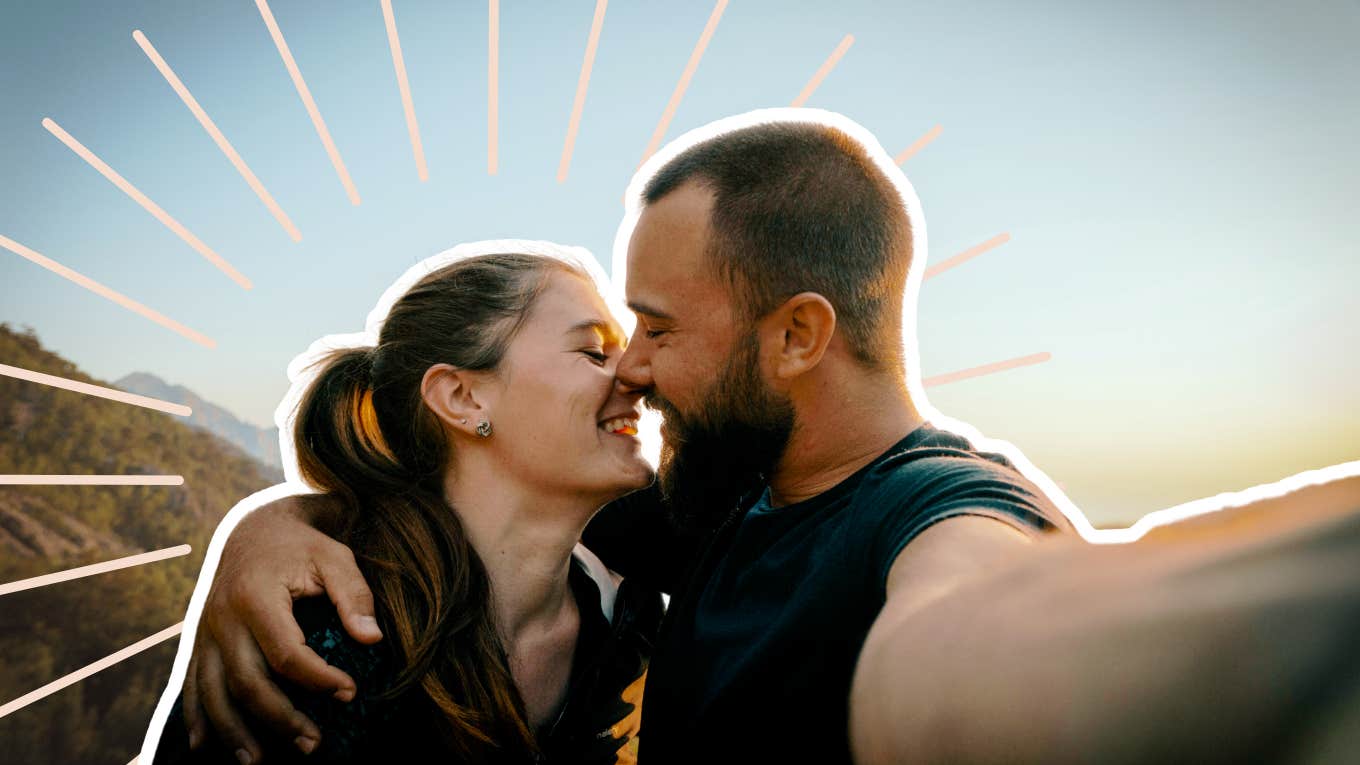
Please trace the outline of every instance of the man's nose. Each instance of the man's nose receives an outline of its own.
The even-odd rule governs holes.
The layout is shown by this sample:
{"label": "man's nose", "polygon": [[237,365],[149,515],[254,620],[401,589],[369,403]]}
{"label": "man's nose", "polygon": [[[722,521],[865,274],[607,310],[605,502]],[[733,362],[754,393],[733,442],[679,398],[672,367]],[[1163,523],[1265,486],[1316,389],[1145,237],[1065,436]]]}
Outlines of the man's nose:
{"label": "man's nose", "polygon": [[616,382],[623,393],[641,394],[651,387],[652,383],[649,358],[644,354],[641,347],[644,343],[630,342],[619,361],[616,371]]}

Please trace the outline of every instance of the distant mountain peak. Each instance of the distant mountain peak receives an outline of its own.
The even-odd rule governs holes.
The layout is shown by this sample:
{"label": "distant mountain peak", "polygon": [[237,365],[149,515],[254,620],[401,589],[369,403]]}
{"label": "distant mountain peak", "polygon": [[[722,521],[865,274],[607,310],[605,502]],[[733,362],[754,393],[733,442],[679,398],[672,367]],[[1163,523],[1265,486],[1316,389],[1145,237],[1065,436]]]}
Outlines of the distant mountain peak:
{"label": "distant mountain peak", "polygon": [[189,425],[205,430],[239,447],[267,465],[282,470],[277,427],[261,428],[246,422],[222,406],[208,401],[184,386],[172,384],[154,374],[146,372],[133,372],[115,381],[114,386],[128,392],[188,406],[193,410],[187,421]]}
{"label": "distant mountain peak", "polygon": [[183,386],[170,383],[154,374],[146,372],[133,372],[116,381],[114,385],[121,388],[126,385],[144,387],[153,387],[160,390],[179,392],[187,394],[193,393]]}

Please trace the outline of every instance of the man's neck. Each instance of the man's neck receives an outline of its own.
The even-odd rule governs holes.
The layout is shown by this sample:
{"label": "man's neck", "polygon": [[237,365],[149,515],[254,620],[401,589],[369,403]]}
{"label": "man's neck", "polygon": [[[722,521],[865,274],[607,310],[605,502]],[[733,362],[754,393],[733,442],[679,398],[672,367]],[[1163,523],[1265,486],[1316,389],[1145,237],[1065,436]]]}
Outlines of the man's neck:
{"label": "man's neck", "polygon": [[848,379],[818,381],[810,386],[812,392],[798,397],[798,421],[784,454],[770,482],[771,504],[776,507],[801,502],[827,491],[875,460],[901,439],[925,422],[902,385],[887,376],[852,377]]}

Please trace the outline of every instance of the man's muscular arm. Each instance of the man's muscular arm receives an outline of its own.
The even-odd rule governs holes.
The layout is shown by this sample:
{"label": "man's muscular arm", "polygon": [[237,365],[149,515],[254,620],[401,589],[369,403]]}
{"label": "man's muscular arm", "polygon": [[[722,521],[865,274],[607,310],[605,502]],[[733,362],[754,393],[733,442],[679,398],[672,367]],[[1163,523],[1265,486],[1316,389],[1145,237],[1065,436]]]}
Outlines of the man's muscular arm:
{"label": "man's muscular arm", "polygon": [[260,761],[261,749],[235,704],[291,739],[305,752],[313,749],[321,736],[314,723],[297,710],[271,678],[271,670],[311,690],[331,693],[345,702],[355,695],[354,680],[309,649],[291,610],[295,599],[325,593],[336,606],[347,631],[360,643],[373,644],[382,638],[375,617],[373,599],[349,549],[321,531],[337,529],[338,502],[321,495],[298,495],[261,506],[242,519],[227,539],[197,630],[194,653],[184,681],[183,706],[192,747],[203,742],[210,724],[242,759],[243,751],[251,763]]}
{"label": "man's muscular arm", "polygon": [[1340,732],[1360,709],[1360,666],[1354,659],[1353,639],[1360,618],[1360,478],[1348,478],[1161,528],[1132,544],[1105,546],[1057,539],[1038,542],[999,568],[930,589],[931,533],[940,542],[954,520],[941,523],[904,548],[892,569],[908,587],[891,594],[869,635],[857,667],[850,707],[851,739],[857,762],[1099,762],[1296,760],[1347,746]]}

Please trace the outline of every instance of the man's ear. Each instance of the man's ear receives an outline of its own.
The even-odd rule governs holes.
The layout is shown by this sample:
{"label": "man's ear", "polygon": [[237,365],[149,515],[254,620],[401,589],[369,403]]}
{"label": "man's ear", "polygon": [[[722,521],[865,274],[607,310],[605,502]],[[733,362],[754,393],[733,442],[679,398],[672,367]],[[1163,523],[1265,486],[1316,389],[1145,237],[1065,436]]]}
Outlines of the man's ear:
{"label": "man's ear", "polygon": [[810,371],[820,363],[833,337],[836,326],[835,309],[825,297],[816,292],[803,292],[791,297],[760,321],[760,333],[770,371],[778,379],[791,380]]}
{"label": "man's ear", "polygon": [[485,374],[461,369],[448,364],[436,364],[426,370],[421,383],[421,395],[425,403],[446,427],[462,432],[470,436],[474,435],[479,422],[484,419],[490,420],[490,413],[485,401]]}

